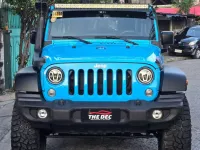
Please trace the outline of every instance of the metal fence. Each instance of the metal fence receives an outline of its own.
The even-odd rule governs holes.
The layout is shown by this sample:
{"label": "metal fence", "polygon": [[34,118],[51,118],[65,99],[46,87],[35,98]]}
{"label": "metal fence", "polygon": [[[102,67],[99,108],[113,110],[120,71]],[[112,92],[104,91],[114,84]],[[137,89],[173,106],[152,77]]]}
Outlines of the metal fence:
{"label": "metal fence", "polygon": [[[3,28],[7,25],[8,29],[7,31],[4,31],[4,53],[5,75],[6,73],[5,80],[5,88],[10,89],[8,88],[12,88],[15,75],[18,70],[18,65],[17,58],[19,54],[20,33],[20,17],[12,12],[8,7],[2,7],[4,8],[0,8],[0,27]],[[29,51],[30,58],[29,56],[28,64],[27,64],[28,66],[32,65],[32,59],[34,48],[32,44]]]}

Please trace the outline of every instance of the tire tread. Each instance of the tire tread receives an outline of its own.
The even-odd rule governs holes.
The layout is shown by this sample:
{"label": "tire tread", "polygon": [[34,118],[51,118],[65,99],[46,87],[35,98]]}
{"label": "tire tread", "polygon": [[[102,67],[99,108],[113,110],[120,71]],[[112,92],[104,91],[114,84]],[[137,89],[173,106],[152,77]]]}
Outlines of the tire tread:
{"label": "tire tread", "polygon": [[15,105],[13,109],[12,119],[11,126],[11,144],[12,150],[41,150],[40,147],[40,132],[37,130],[31,127],[31,124],[26,120],[23,117],[19,112],[19,111]]}
{"label": "tire tread", "polygon": [[191,136],[192,138],[191,131],[191,122],[189,105],[187,99],[185,98],[183,102],[183,108],[180,115],[179,116],[172,124],[172,125],[169,129],[162,132],[158,140],[159,142],[159,150],[191,150]]}

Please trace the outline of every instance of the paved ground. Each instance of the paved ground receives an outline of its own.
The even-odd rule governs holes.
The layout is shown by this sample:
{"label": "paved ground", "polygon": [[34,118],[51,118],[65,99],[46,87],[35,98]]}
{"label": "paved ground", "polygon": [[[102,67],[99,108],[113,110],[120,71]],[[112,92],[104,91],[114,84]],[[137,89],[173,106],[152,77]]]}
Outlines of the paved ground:
{"label": "paved ground", "polygon": [[[87,138],[89,139],[70,138],[65,139],[48,139],[48,145],[47,149],[50,150],[75,150],[73,149],[80,150],[88,150],[92,149],[99,150],[137,150],[156,150],[157,146],[156,139],[132,139],[124,140],[105,138],[101,139]],[[200,71],[200,60],[184,60],[186,61],[181,61],[169,63],[170,65],[174,65],[181,68],[187,75],[189,81],[189,85],[187,93],[186,93],[190,103],[192,119],[192,126],[193,124],[192,131],[193,137],[192,146],[192,150],[200,150],[200,118],[199,116],[200,112],[199,108],[200,104],[200,75],[199,77]],[[11,117],[10,117],[13,104],[12,98],[14,97],[11,94],[7,101],[3,101],[6,97],[0,96],[0,150],[10,150],[10,123]]]}

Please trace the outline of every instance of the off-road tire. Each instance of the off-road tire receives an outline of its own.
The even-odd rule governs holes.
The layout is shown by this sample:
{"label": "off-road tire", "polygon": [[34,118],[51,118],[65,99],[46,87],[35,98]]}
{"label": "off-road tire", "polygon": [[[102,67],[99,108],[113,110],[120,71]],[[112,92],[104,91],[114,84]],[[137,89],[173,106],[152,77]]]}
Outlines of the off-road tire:
{"label": "off-road tire", "polygon": [[45,150],[46,148],[46,137],[38,130],[33,128],[29,122],[21,115],[16,105],[14,105],[12,117],[11,128],[11,144],[12,150]]}
{"label": "off-road tire", "polygon": [[191,150],[191,129],[191,119],[189,105],[187,99],[185,98],[183,102],[183,106],[184,105],[179,117],[175,120],[168,130],[166,130],[160,133],[160,134],[158,137],[158,149],[161,150]]}
{"label": "off-road tire", "polygon": [[200,59],[200,49],[197,49],[194,54],[193,56],[192,54],[192,58],[195,59]]}

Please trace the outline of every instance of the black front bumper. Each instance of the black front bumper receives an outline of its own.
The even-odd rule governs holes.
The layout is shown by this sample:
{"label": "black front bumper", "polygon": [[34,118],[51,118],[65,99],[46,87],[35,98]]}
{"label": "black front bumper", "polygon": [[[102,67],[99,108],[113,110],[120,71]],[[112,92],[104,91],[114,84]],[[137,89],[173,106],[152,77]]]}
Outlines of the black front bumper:
{"label": "black front bumper", "polygon": [[[184,94],[172,94],[160,95],[158,99],[152,102],[140,101],[131,100],[127,102],[73,102],[69,100],[65,101],[60,100],[52,102],[46,102],[39,98],[40,96],[36,96],[20,93],[22,94],[17,94],[17,106],[24,117],[31,122],[34,127],[39,128],[49,129],[59,133],[63,132],[67,132],[73,130],[79,133],[79,129],[84,128],[84,131],[88,130],[97,129],[104,129],[107,131],[108,129],[115,130],[120,128],[120,130],[130,130],[134,132],[141,132],[151,130],[156,130],[163,129],[167,128],[170,124],[179,114],[183,105]],[[98,122],[92,121],[88,122],[82,120],[81,113],[87,109],[111,109],[118,110],[120,115],[119,121],[110,121]],[[162,119],[157,120],[152,118],[152,112],[157,109],[163,111],[163,115]],[[48,117],[45,119],[39,119],[36,112],[40,109],[46,109],[48,113]]]}
{"label": "black front bumper", "polygon": [[196,47],[187,45],[181,45],[175,44],[171,46],[170,46],[168,50],[171,52],[177,53],[175,51],[175,49],[179,49],[182,50],[182,53],[179,54],[192,55],[193,55],[196,49]]}

